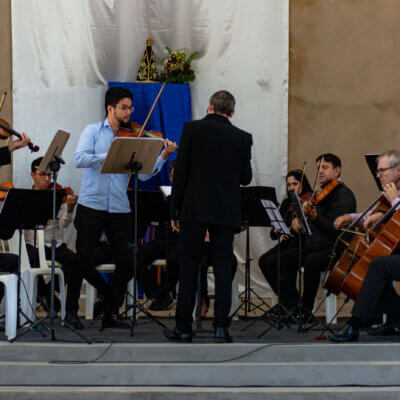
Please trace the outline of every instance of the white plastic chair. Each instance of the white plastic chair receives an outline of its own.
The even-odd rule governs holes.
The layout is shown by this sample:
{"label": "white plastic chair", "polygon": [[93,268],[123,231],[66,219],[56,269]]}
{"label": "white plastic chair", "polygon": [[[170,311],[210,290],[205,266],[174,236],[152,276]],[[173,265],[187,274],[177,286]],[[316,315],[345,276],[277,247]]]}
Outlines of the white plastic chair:
{"label": "white plastic chair", "polygon": [[[94,305],[96,301],[97,295],[97,291],[94,286],[93,286],[88,282],[84,279],[85,289],[85,320],[92,320],[93,318]],[[99,272],[103,272],[112,273],[115,271],[115,264],[102,264],[95,267]]]}
{"label": "white plastic chair", "polygon": [[[21,295],[21,299],[22,309],[30,320],[33,321],[36,319],[35,310],[37,295],[37,286],[39,276],[47,277],[51,276],[51,268],[49,268],[45,255],[44,240],[44,234],[43,230],[37,230],[37,240],[39,252],[39,268],[31,268],[26,248],[24,235],[22,235],[21,256],[21,276],[25,283],[28,294],[29,304],[25,296]],[[55,268],[55,275],[58,279],[61,305],[61,315],[64,320],[65,317],[65,307],[66,299],[64,275],[61,268]],[[17,230],[13,237],[9,240],[10,252],[18,255],[19,243],[19,234]],[[26,290],[21,287],[21,294]],[[21,318],[21,322],[25,322],[25,318]]]}
{"label": "white plastic chair", "polygon": [[0,277],[0,282],[5,286],[2,308],[3,315],[5,312],[5,333],[8,339],[11,340],[15,338],[17,333],[17,311],[18,307],[17,292],[17,288],[18,282],[17,275],[13,274],[2,274]]}
{"label": "white plastic chair", "polygon": [[[88,282],[84,279],[85,289],[85,320],[92,320],[93,318],[94,306],[96,301],[97,295],[97,291],[94,286],[93,286]],[[100,272],[114,273],[116,268],[115,264],[101,264],[95,268]],[[128,287],[127,289],[129,293],[133,293],[133,278],[128,283]],[[133,300],[132,300],[131,296],[128,296],[127,301],[127,305],[128,307],[133,304]],[[132,315],[131,309],[128,313],[128,317]]]}
{"label": "white plastic chair", "polygon": [[[326,289],[322,289],[322,295],[324,299],[325,309],[325,318],[327,323],[331,322],[335,324],[337,323],[337,318],[335,315],[337,311],[337,297],[336,295],[332,293],[328,296],[326,296],[327,292],[327,290]],[[326,273],[322,271],[321,275],[321,279],[324,279]]]}

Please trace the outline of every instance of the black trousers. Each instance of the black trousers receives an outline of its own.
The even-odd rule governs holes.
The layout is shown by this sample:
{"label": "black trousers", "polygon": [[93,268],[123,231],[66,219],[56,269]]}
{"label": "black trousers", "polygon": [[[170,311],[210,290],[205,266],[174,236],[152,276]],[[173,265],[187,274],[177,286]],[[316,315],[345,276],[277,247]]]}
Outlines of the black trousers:
{"label": "black trousers", "polygon": [[[290,309],[298,303],[299,295],[296,285],[299,265],[299,248],[291,248],[280,251],[280,278],[278,281],[278,252],[277,247],[275,247],[260,257],[259,262],[260,269],[274,292],[280,296],[280,300],[286,308]],[[304,282],[302,302],[305,308],[312,311],[319,285],[321,272],[327,268],[330,259],[331,249],[325,249],[317,251],[312,251],[302,248],[302,265],[304,268]]]}
{"label": "black trousers", "polygon": [[12,273],[17,272],[18,264],[18,256],[14,254],[4,253],[0,253],[0,272],[7,273]]}
{"label": "black trousers", "polygon": [[214,268],[215,280],[215,302],[214,327],[229,327],[230,323],[229,314],[231,306],[231,295],[233,238],[234,230],[230,228],[212,225],[184,223],[181,226],[179,245],[180,253],[180,279],[179,292],[176,313],[176,327],[183,332],[191,332],[192,314],[194,308],[197,285],[198,273],[203,254],[203,245],[207,228],[210,235],[210,243],[212,264]]}
{"label": "black trousers", "polygon": [[[79,270],[79,275],[71,284],[68,291],[68,296],[71,296],[71,301],[77,311],[81,285],[84,277],[91,284],[106,295],[108,299],[108,307],[117,312],[122,304],[126,290],[128,281],[133,274],[133,257],[132,244],[133,240],[132,217],[131,213],[112,213],[97,210],[86,207],[79,204],[77,208],[76,224],[77,232],[77,238],[76,245],[78,260]],[[110,288],[99,274],[93,274],[93,258],[94,252],[103,231],[105,231],[111,249],[112,257],[116,265],[116,268]]]}
{"label": "black trousers", "polygon": [[[201,287],[200,288],[201,293],[201,297],[205,302],[209,306],[208,287],[208,281],[207,277],[208,267],[212,265],[212,260],[211,247],[209,242],[203,242],[203,258],[200,269],[201,269],[200,276]],[[237,260],[235,256],[232,251],[232,260],[231,265],[232,269],[231,278],[233,282],[233,280],[237,270]]]}
{"label": "black trousers", "polygon": [[387,256],[378,257],[372,261],[361,289],[358,297],[355,302],[352,311],[353,316],[362,320],[365,322],[377,315],[382,313],[395,314],[399,320],[400,306],[400,298],[396,293],[391,281],[400,281],[400,255]]}

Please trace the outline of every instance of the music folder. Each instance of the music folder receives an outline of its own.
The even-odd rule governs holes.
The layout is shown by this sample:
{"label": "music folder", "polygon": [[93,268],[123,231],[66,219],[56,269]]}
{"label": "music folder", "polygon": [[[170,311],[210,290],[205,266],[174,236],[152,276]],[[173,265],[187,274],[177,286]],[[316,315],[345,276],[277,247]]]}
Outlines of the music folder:
{"label": "music folder", "polygon": [[106,158],[100,170],[100,173],[117,174],[129,174],[130,172],[127,166],[130,161],[133,153],[136,161],[142,163],[142,168],[139,173],[142,174],[152,174],[157,159],[164,144],[164,140],[160,138],[146,138],[124,137],[117,137],[112,142]]}

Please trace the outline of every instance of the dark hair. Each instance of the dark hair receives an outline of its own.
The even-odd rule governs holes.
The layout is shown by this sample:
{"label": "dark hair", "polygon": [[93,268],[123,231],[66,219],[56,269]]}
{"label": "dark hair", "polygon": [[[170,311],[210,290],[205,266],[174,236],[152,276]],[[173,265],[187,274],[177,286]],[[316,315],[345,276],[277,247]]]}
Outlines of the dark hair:
{"label": "dark hair", "polygon": [[172,160],[169,164],[169,171],[171,174],[172,170],[173,169],[175,168],[176,160],[176,159]]}
{"label": "dark hair", "polygon": [[321,154],[321,155],[317,157],[316,162],[320,161],[323,157],[324,159],[324,161],[332,164],[333,168],[340,167],[341,169],[341,161],[339,157],[331,153],[324,153],[326,154]]}
{"label": "dark hair", "polygon": [[[302,182],[302,190],[300,194],[301,195],[308,192],[309,193],[313,192],[312,191],[312,189],[307,178],[305,174],[304,174]],[[292,176],[293,177],[298,181],[300,182],[301,181],[302,171],[298,169],[294,170],[289,171],[285,178],[285,181],[287,181],[288,177]],[[288,192],[287,190],[287,195],[289,196]]]}
{"label": "dark hair", "polygon": [[229,92],[225,90],[221,90],[219,91],[218,91],[212,95],[209,101],[212,105],[215,113],[218,113],[228,115],[228,116],[232,114],[235,108],[235,99],[233,95]]}
{"label": "dark hair", "polygon": [[43,159],[43,157],[40,157],[32,161],[31,166],[31,172],[35,172],[36,170],[39,166]]}
{"label": "dark hair", "polygon": [[121,99],[126,98],[130,98],[132,101],[133,97],[131,91],[125,88],[121,87],[113,87],[109,89],[108,89],[105,95],[105,110],[107,114],[107,108],[110,104],[113,107],[115,107]]}

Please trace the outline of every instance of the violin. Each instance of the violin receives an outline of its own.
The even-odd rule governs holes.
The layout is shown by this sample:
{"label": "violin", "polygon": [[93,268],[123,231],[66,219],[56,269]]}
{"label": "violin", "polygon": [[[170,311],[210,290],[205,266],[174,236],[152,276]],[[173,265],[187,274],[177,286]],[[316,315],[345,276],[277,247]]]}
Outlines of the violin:
{"label": "violin", "polygon": [[309,215],[313,213],[316,205],[317,205],[323,201],[341,182],[337,179],[333,179],[333,180],[323,187],[321,191],[317,194],[313,195],[309,201],[309,203],[305,211],[305,215]]}
{"label": "violin", "polygon": [[[67,200],[67,196],[69,195],[73,196],[77,198],[79,196],[75,195],[74,196],[74,192],[72,188],[70,187],[64,187],[56,183],[56,190],[65,190],[66,193],[62,200],[62,204],[64,204]],[[52,186],[49,188],[52,189]]]}
{"label": "violin", "polygon": [[11,188],[14,188],[14,185],[10,182],[4,182],[0,183],[0,201],[4,201],[5,198],[8,192]]}
{"label": "violin", "polygon": [[164,82],[158,93],[156,98],[142,126],[134,122],[130,122],[130,127],[126,128],[122,127],[118,129],[116,135],[120,137],[136,137],[141,138],[146,132],[146,136],[155,138],[153,137],[163,138],[163,136],[160,132],[154,131],[149,131],[145,132],[144,129],[163,91],[165,87],[166,83]]}
{"label": "violin", "polygon": [[[18,139],[22,139],[22,135],[11,128],[10,124],[6,121],[4,119],[0,119],[0,139],[8,139],[10,135],[15,135]],[[36,152],[40,150],[39,146],[35,145],[31,142],[27,145],[31,151],[32,152]],[[6,91],[5,91],[2,96],[0,103],[0,111],[2,107],[7,93]]]}
{"label": "violin", "polygon": [[[116,136],[119,137],[138,137],[142,127],[141,125],[135,122],[131,121],[128,127],[123,126],[117,129]],[[163,134],[160,132],[153,130],[149,131],[143,131],[142,135],[146,137],[157,138],[163,138]]]}

